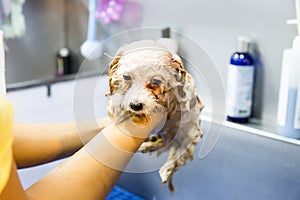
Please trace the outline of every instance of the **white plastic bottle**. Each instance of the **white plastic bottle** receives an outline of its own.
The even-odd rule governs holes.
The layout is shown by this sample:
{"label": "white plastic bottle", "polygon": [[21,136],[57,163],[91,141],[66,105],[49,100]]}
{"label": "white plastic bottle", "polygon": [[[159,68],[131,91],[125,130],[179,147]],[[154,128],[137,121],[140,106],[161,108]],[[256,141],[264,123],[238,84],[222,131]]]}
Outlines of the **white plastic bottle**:
{"label": "white plastic bottle", "polygon": [[293,138],[300,139],[300,15],[300,0],[296,0],[296,5],[298,29],[298,36],[295,37],[292,48],[284,50],[283,55],[280,86],[277,119],[277,132],[281,135]]}

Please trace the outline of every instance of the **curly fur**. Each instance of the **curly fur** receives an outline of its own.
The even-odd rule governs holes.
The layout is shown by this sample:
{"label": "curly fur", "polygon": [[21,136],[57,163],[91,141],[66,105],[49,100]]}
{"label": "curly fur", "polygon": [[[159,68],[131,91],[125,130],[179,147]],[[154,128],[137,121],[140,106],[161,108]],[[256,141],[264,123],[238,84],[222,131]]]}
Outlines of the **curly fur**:
{"label": "curly fur", "polygon": [[[144,152],[151,152],[155,151],[159,154],[168,151],[169,155],[166,162],[159,171],[163,183],[169,182],[169,188],[173,191],[172,177],[175,171],[185,164],[187,159],[193,160],[194,147],[198,142],[202,134],[200,127],[200,113],[203,108],[203,105],[198,97],[194,81],[191,75],[187,73],[179,56],[173,52],[168,51],[165,47],[155,41],[147,40],[132,43],[121,48],[119,50],[111,63],[109,73],[108,71],[110,89],[107,95],[109,96],[108,107],[109,116],[116,122],[120,122],[126,118],[131,117],[135,123],[145,123],[148,119],[149,113],[154,112],[164,111],[167,116],[165,123],[157,132],[151,134],[140,147],[140,151]],[[144,109],[136,111],[130,108],[130,102],[141,103]]]}

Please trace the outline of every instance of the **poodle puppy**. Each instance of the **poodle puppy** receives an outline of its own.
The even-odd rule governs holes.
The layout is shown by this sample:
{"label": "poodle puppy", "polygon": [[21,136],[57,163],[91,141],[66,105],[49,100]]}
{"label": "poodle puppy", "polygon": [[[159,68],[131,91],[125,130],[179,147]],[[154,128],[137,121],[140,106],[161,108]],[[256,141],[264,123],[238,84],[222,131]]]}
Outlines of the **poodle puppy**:
{"label": "poodle puppy", "polygon": [[169,188],[172,192],[174,189],[172,182],[173,175],[181,166],[185,165],[187,159],[193,160],[194,148],[199,141],[202,135],[200,127],[200,113],[204,106],[199,99],[194,81],[191,75],[187,73],[179,56],[175,53],[170,51],[157,41],[147,40],[142,40],[127,45],[120,48],[110,64],[110,68],[108,74],[109,79],[108,106],[108,115],[117,123],[121,122],[126,119],[131,118],[134,123],[141,124],[149,123],[149,114],[152,112],[164,112],[166,117],[161,126],[154,130],[141,146],[139,150],[143,153],[156,151],[159,156],[162,152],[169,152],[168,159],[159,171],[159,173],[163,183],[169,182]]}

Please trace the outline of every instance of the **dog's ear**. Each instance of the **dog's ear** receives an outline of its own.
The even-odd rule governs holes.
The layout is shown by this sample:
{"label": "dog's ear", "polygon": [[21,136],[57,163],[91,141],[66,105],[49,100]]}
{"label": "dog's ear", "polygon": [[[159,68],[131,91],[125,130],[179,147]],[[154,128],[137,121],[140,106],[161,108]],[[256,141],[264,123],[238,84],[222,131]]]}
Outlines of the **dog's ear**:
{"label": "dog's ear", "polygon": [[110,67],[108,72],[108,76],[110,77],[118,70],[119,66],[119,61],[121,57],[121,54],[119,54],[115,56],[110,64]]}
{"label": "dog's ear", "polygon": [[182,62],[179,56],[176,55],[176,56],[173,55],[171,59],[171,66],[176,70],[176,74],[174,74],[175,78],[178,82],[184,82],[185,80],[186,75],[186,71]]}
{"label": "dog's ear", "polygon": [[199,98],[196,93],[194,94],[189,94],[189,96],[187,99],[187,93],[185,92],[190,90],[190,88],[195,88],[195,84],[194,80],[190,74],[186,72],[181,59],[176,57],[175,55],[175,59],[173,56],[171,63],[171,66],[175,68],[177,74],[175,74],[176,81],[183,83],[177,87],[177,91],[179,96],[184,99],[186,100],[184,101],[188,102],[186,105],[188,110],[195,106],[197,103],[199,106],[201,112],[204,107],[204,106]]}
{"label": "dog's ear", "polygon": [[119,53],[119,54],[115,56],[110,64],[108,73],[109,83],[109,90],[106,94],[106,96],[108,95],[112,95],[114,93],[115,89],[115,84],[113,82],[112,78],[113,74],[117,71],[120,66],[119,63],[119,61],[121,57],[121,53]]}

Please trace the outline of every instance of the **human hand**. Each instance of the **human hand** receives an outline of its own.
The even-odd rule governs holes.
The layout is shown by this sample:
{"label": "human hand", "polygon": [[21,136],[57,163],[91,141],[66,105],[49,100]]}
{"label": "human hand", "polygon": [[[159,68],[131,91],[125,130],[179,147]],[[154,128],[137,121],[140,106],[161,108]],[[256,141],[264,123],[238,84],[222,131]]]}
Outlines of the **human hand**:
{"label": "human hand", "polygon": [[138,121],[134,118],[130,117],[123,121],[117,124],[117,125],[121,131],[130,136],[131,136],[144,139],[149,136],[149,134],[154,132],[156,133],[160,131],[163,127],[165,123],[166,119],[166,114],[163,110],[159,110],[151,113],[147,113],[147,115],[146,119],[148,119],[142,122]]}

